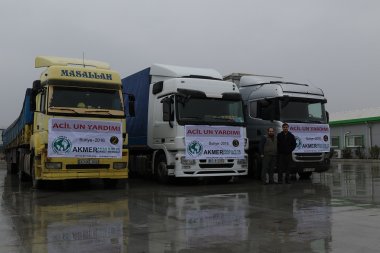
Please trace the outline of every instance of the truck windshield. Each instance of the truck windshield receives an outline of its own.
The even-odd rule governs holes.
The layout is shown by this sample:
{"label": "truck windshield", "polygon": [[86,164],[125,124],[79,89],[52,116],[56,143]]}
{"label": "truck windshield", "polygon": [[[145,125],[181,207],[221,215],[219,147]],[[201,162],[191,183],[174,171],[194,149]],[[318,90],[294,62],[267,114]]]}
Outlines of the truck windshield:
{"label": "truck windshield", "polygon": [[178,123],[182,125],[187,124],[198,124],[221,125],[235,125],[239,126],[244,125],[244,119],[242,101],[238,100],[227,100],[208,98],[191,98],[186,101],[177,101],[177,111]]}
{"label": "truck windshield", "polygon": [[94,109],[112,110],[116,110],[120,111],[123,110],[122,105],[120,94],[119,90],[112,90],[96,89],[86,88],[86,89],[70,87],[60,87],[56,86],[50,91],[52,91],[50,99],[49,107],[77,108]]}
{"label": "truck windshield", "polygon": [[326,114],[325,109],[324,102],[320,101],[294,100],[280,100],[280,120],[285,122],[304,123],[327,123]]}

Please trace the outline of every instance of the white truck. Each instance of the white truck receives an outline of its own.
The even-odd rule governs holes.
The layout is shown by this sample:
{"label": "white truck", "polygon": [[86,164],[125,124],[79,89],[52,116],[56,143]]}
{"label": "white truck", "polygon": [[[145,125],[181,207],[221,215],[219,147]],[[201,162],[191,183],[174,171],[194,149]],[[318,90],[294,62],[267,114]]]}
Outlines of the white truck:
{"label": "white truck", "polygon": [[[122,79],[123,90],[124,94],[128,94],[124,102],[128,123],[127,127],[129,154],[130,172],[145,175],[155,175],[163,184],[176,177],[223,177],[227,179],[236,176],[247,175],[248,169],[248,156],[245,151],[248,147],[248,139],[246,138],[245,119],[242,100],[238,87],[234,83],[222,80],[222,76],[216,71],[212,69],[205,69],[155,64],[150,67]],[[135,117],[129,117],[128,113],[130,105],[134,105]],[[131,101],[132,97],[136,102]]]}
{"label": "white truck", "polygon": [[284,122],[289,123],[289,130],[296,136],[297,146],[292,155],[292,174],[298,173],[301,178],[309,178],[313,172],[322,172],[328,170],[330,162],[330,134],[328,122],[328,114],[325,109],[325,105],[327,101],[322,90],[309,84],[303,84],[285,81],[282,77],[254,75],[238,73],[233,73],[224,77],[225,80],[234,82],[239,88],[243,100],[246,107],[247,135],[249,139],[250,171],[255,178],[260,176],[260,167],[258,152],[258,147],[261,137],[266,134],[267,127],[273,127],[277,133],[281,131],[281,127]]}

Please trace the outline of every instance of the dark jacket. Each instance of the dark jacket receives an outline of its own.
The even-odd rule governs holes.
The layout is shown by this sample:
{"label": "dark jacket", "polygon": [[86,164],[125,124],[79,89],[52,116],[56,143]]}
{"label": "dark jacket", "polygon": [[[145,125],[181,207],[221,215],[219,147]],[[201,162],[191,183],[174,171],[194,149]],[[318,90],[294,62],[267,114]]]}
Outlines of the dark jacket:
{"label": "dark jacket", "polygon": [[286,135],[282,132],[281,132],[277,134],[277,150],[279,154],[284,154],[286,155],[291,154],[296,147],[296,140],[294,135],[290,132],[289,131]]}

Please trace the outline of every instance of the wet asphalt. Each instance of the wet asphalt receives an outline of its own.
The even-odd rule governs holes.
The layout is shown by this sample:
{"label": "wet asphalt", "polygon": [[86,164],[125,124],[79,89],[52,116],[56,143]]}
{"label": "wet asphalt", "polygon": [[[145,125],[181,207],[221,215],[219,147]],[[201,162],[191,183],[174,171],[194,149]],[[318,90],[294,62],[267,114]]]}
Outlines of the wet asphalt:
{"label": "wet asphalt", "polygon": [[126,186],[115,189],[104,189],[101,181],[94,180],[66,182],[62,184],[49,184],[47,188],[42,190],[31,189],[31,182],[19,183],[17,175],[7,175],[4,164],[0,164],[0,188],[1,194],[0,217],[0,252],[130,252],[134,253],[151,252],[165,253],[174,252],[359,252],[380,252],[380,164],[359,162],[343,163],[334,162],[328,172],[320,174],[314,173],[311,180],[294,181],[289,185],[264,185],[246,177],[235,183],[199,182],[183,182],[173,185],[161,185],[152,180],[130,179]]}

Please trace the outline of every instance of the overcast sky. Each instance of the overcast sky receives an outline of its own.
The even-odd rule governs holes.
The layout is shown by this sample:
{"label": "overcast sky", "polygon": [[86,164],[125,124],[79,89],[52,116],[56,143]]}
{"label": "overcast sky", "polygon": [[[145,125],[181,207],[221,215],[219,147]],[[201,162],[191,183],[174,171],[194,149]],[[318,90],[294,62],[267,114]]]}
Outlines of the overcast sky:
{"label": "overcast sky", "polygon": [[328,100],[327,109],[331,112],[335,112],[380,106],[380,84],[379,80],[380,64],[380,0],[261,0],[101,0],[61,0],[0,0],[0,69],[1,73],[0,114],[0,127],[6,127],[17,118],[21,110],[26,88],[31,87],[33,80],[38,79],[41,69],[34,69],[34,60],[36,55],[48,55],[81,58],[83,53],[87,59],[106,61],[124,77],[156,63],[198,67],[214,68],[224,75],[234,72],[242,72],[283,76],[291,80],[310,83],[323,89]]}

